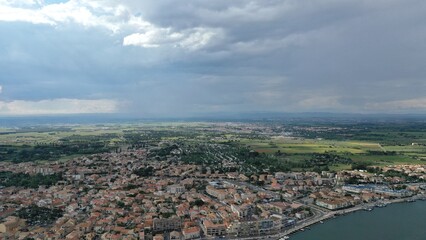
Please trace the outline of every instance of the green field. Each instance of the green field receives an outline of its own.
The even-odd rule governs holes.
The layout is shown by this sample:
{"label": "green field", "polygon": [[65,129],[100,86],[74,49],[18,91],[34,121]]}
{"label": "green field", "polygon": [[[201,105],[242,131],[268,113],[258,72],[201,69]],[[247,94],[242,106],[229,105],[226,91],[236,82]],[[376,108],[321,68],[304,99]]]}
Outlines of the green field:
{"label": "green field", "polygon": [[[279,152],[285,155],[285,160],[293,162],[303,161],[311,157],[312,154],[320,154],[329,153],[341,156],[348,157],[356,162],[364,162],[377,166],[396,164],[426,164],[426,146],[382,146],[378,143],[372,142],[354,141],[320,140],[296,138],[272,138],[268,140],[246,139],[241,139],[240,143],[260,153],[271,154]],[[334,170],[351,169],[351,164],[336,164],[329,167]]]}
{"label": "green field", "polygon": [[[284,125],[273,123],[171,122],[149,122],[137,124],[119,124],[48,126],[17,128],[10,129],[0,128],[0,160],[17,162],[26,161],[46,162],[56,160],[65,161],[81,155],[132,148],[160,147],[175,144],[187,154],[180,157],[188,162],[199,164],[219,164],[224,159],[232,159],[241,163],[248,162],[257,166],[258,170],[277,167],[281,169],[287,169],[304,171],[318,167],[334,170],[350,169],[354,163],[366,163],[370,165],[407,164],[426,164],[426,134],[423,125],[414,123],[400,125],[390,124],[347,124],[340,126],[333,125],[309,126],[292,125],[288,129],[295,132],[292,136],[283,135],[279,133]],[[254,151],[260,155],[253,157],[249,152]],[[161,151],[162,159],[166,158],[168,154]]]}
{"label": "green field", "polygon": [[250,147],[259,152],[273,153],[279,151],[290,154],[322,153],[328,152],[347,153],[357,154],[366,153],[369,151],[383,151],[379,143],[374,143],[363,142],[341,141],[313,140],[308,139],[280,138],[273,138],[270,140],[260,140],[244,139],[240,142]]}

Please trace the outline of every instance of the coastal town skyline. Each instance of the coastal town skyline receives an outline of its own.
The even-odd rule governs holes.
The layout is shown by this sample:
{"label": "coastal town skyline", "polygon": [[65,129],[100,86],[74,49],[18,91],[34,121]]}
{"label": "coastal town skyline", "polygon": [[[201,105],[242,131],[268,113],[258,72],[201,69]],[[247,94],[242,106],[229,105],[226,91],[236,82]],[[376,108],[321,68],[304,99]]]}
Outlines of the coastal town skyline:
{"label": "coastal town skyline", "polygon": [[426,1],[418,0],[183,0],[0,0],[0,240],[331,240],[426,240],[426,199]]}
{"label": "coastal town skyline", "polygon": [[[386,122],[378,121],[350,122],[346,120],[330,123],[320,122],[286,123],[279,121],[211,122],[162,122],[74,124],[36,124],[2,128],[0,138],[0,237],[15,239],[84,239],[97,240],[124,239],[147,240],[270,239],[291,239],[305,236],[304,232],[332,224],[345,215],[359,216],[360,212],[381,216],[382,212],[376,209],[399,203],[403,204],[416,203],[406,207],[409,215],[404,222],[405,229],[399,229],[400,219],[393,221],[384,219],[372,224],[373,229],[352,228],[351,222],[344,225],[353,238],[400,240],[422,240],[425,234],[422,221],[426,196],[426,179],[424,123],[401,121]],[[330,231],[323,232],[312,239],[321,240],[330,239]],[[394,231],[382,231],[388,226]],[[409,131],[401,135],[401,128]],[[395,216],[404,214],[395,210]],[[387,211],[400,208],[391,206]]]}

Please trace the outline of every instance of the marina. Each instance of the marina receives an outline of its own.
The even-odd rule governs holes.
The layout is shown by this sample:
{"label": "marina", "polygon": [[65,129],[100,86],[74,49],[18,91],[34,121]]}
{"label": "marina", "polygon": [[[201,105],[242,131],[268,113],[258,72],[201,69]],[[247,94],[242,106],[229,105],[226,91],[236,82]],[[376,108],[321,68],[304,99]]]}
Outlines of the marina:
{"label": "marina", "polygon": [[298,232],[291,235],[290,239],[303,240],[336,240],[340,239],[353,240],[359,239],[370,240],[380,239],[393,240],[424,240],[426,236],[426,229],[423,227],[426,220],[426,202],[422,201],[408,202],[410,203],[403,203],[391,204],[386,207],[381,207],[365,211],[359,211],[343,216],[328,220],[322,224],[317,224],[311,227],[311,231]]}

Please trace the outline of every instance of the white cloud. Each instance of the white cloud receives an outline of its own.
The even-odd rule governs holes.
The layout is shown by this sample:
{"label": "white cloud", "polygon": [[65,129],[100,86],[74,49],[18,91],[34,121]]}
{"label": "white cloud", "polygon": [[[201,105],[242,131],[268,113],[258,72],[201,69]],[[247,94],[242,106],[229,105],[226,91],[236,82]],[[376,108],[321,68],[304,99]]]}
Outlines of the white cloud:
{"label": "white cloud", "polygon": [[199,28],[188,29],[180,32],[175,32],[169,28],[154,28],[150,27],[152,28],[142,33],[136,33],[126,36],[123,41],[123,46],[139,46],[147,48],[154,48],[162,46],[170,46],[179,48],[183,48],[192,50],[196,50],[201,48],[209,44],[213,38],[219,37],[221,34],[220,30],[215,29]]}
{"label": "white cloud", "polygon": [[3,88],[0,84],[0,93],[2,93]]}
{"label": "white cloud", "polygon": [[390,101],[377,103],[369,103],[366,105],[367,109],[374,110],[399,110],[420,109],[426,109],[426,99],[424,96],[423,98],[419,98],[403,100]]}
{"label": "white cloud", "polygon": [[34,24],[46,24],[53,25],[56,23],[47,17],[43,15],[40,11],[36,10],[20,8],[13,7],[2,5],[0,5],[0,21],[13,22],[17,21],[26,22],[30,22]]}
{"label": "white cloud", "polygon": [[14,22],[16,21],[33,23],[34,24],[46,24],[55,26],[64,23],[72,22],[87,27],[103,27],[115,32],[121,28],[123,15],[123,6],[119,5],[112,7],[105,5],[98,4],[96,1],[91,2],[80,0],[71,0],[65,3],[49,4],[45,4],[41,1],[27,1],[27,4],[20,3],[25,1],[0,1],[0,21]]}
{"label": "white cloud", "polygon": [[0,115],[39,115],[62,114],[78,114],[101,113],[112,113],[117,112],[118,108],[118,101],[104,99],[92,100],[70,99],[64,98],[62,99],[53,99],[37,101],[16,100],[12,101],[0,101]]}
{"label": "white cloud", "polygon": [[96,1],[70,0],[64,3],[50,4],[45,4],[41,1],[5,1],[0,0],[0,21],[13,22],[28,22],[34,24],[45,24],[55,26],[68,23],[74,23],[86,27],[100,27],[108,29],[114,33],[123,32],[133,32],[123,38],[123,45],[128,46],[132,45],[147,48],[151,48],[165,46],[170,46],[193,50],[199,49],[209,44],[213,39],[221,34],[220,30],[200,27],[193,27],[181,30],[175,30],[170,27],[159,27],[145,20],[141,16],[131,14],[131,10],[126,6],[118,4],[111,4],[107,1]]}
{"label": "white cloud", "polygon": [[30,6],[39,5],[43,3],[43,0],[0,0],[0,4],[4,5],[13,6]]}

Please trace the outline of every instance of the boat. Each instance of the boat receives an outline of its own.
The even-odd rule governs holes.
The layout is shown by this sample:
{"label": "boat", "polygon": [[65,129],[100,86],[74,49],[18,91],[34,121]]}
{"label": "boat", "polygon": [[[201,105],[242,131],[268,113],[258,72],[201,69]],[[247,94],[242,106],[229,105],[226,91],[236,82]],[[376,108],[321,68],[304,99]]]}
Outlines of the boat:
{"label": "boat", "polygon": [[377,203],[376,206],[382,208],[382,207],[386,207],[388,205],[385,203]]}
{"label": "boat", "polygon": [[320,220],[320,224],[323,224],[325,222],[321,221]]}

